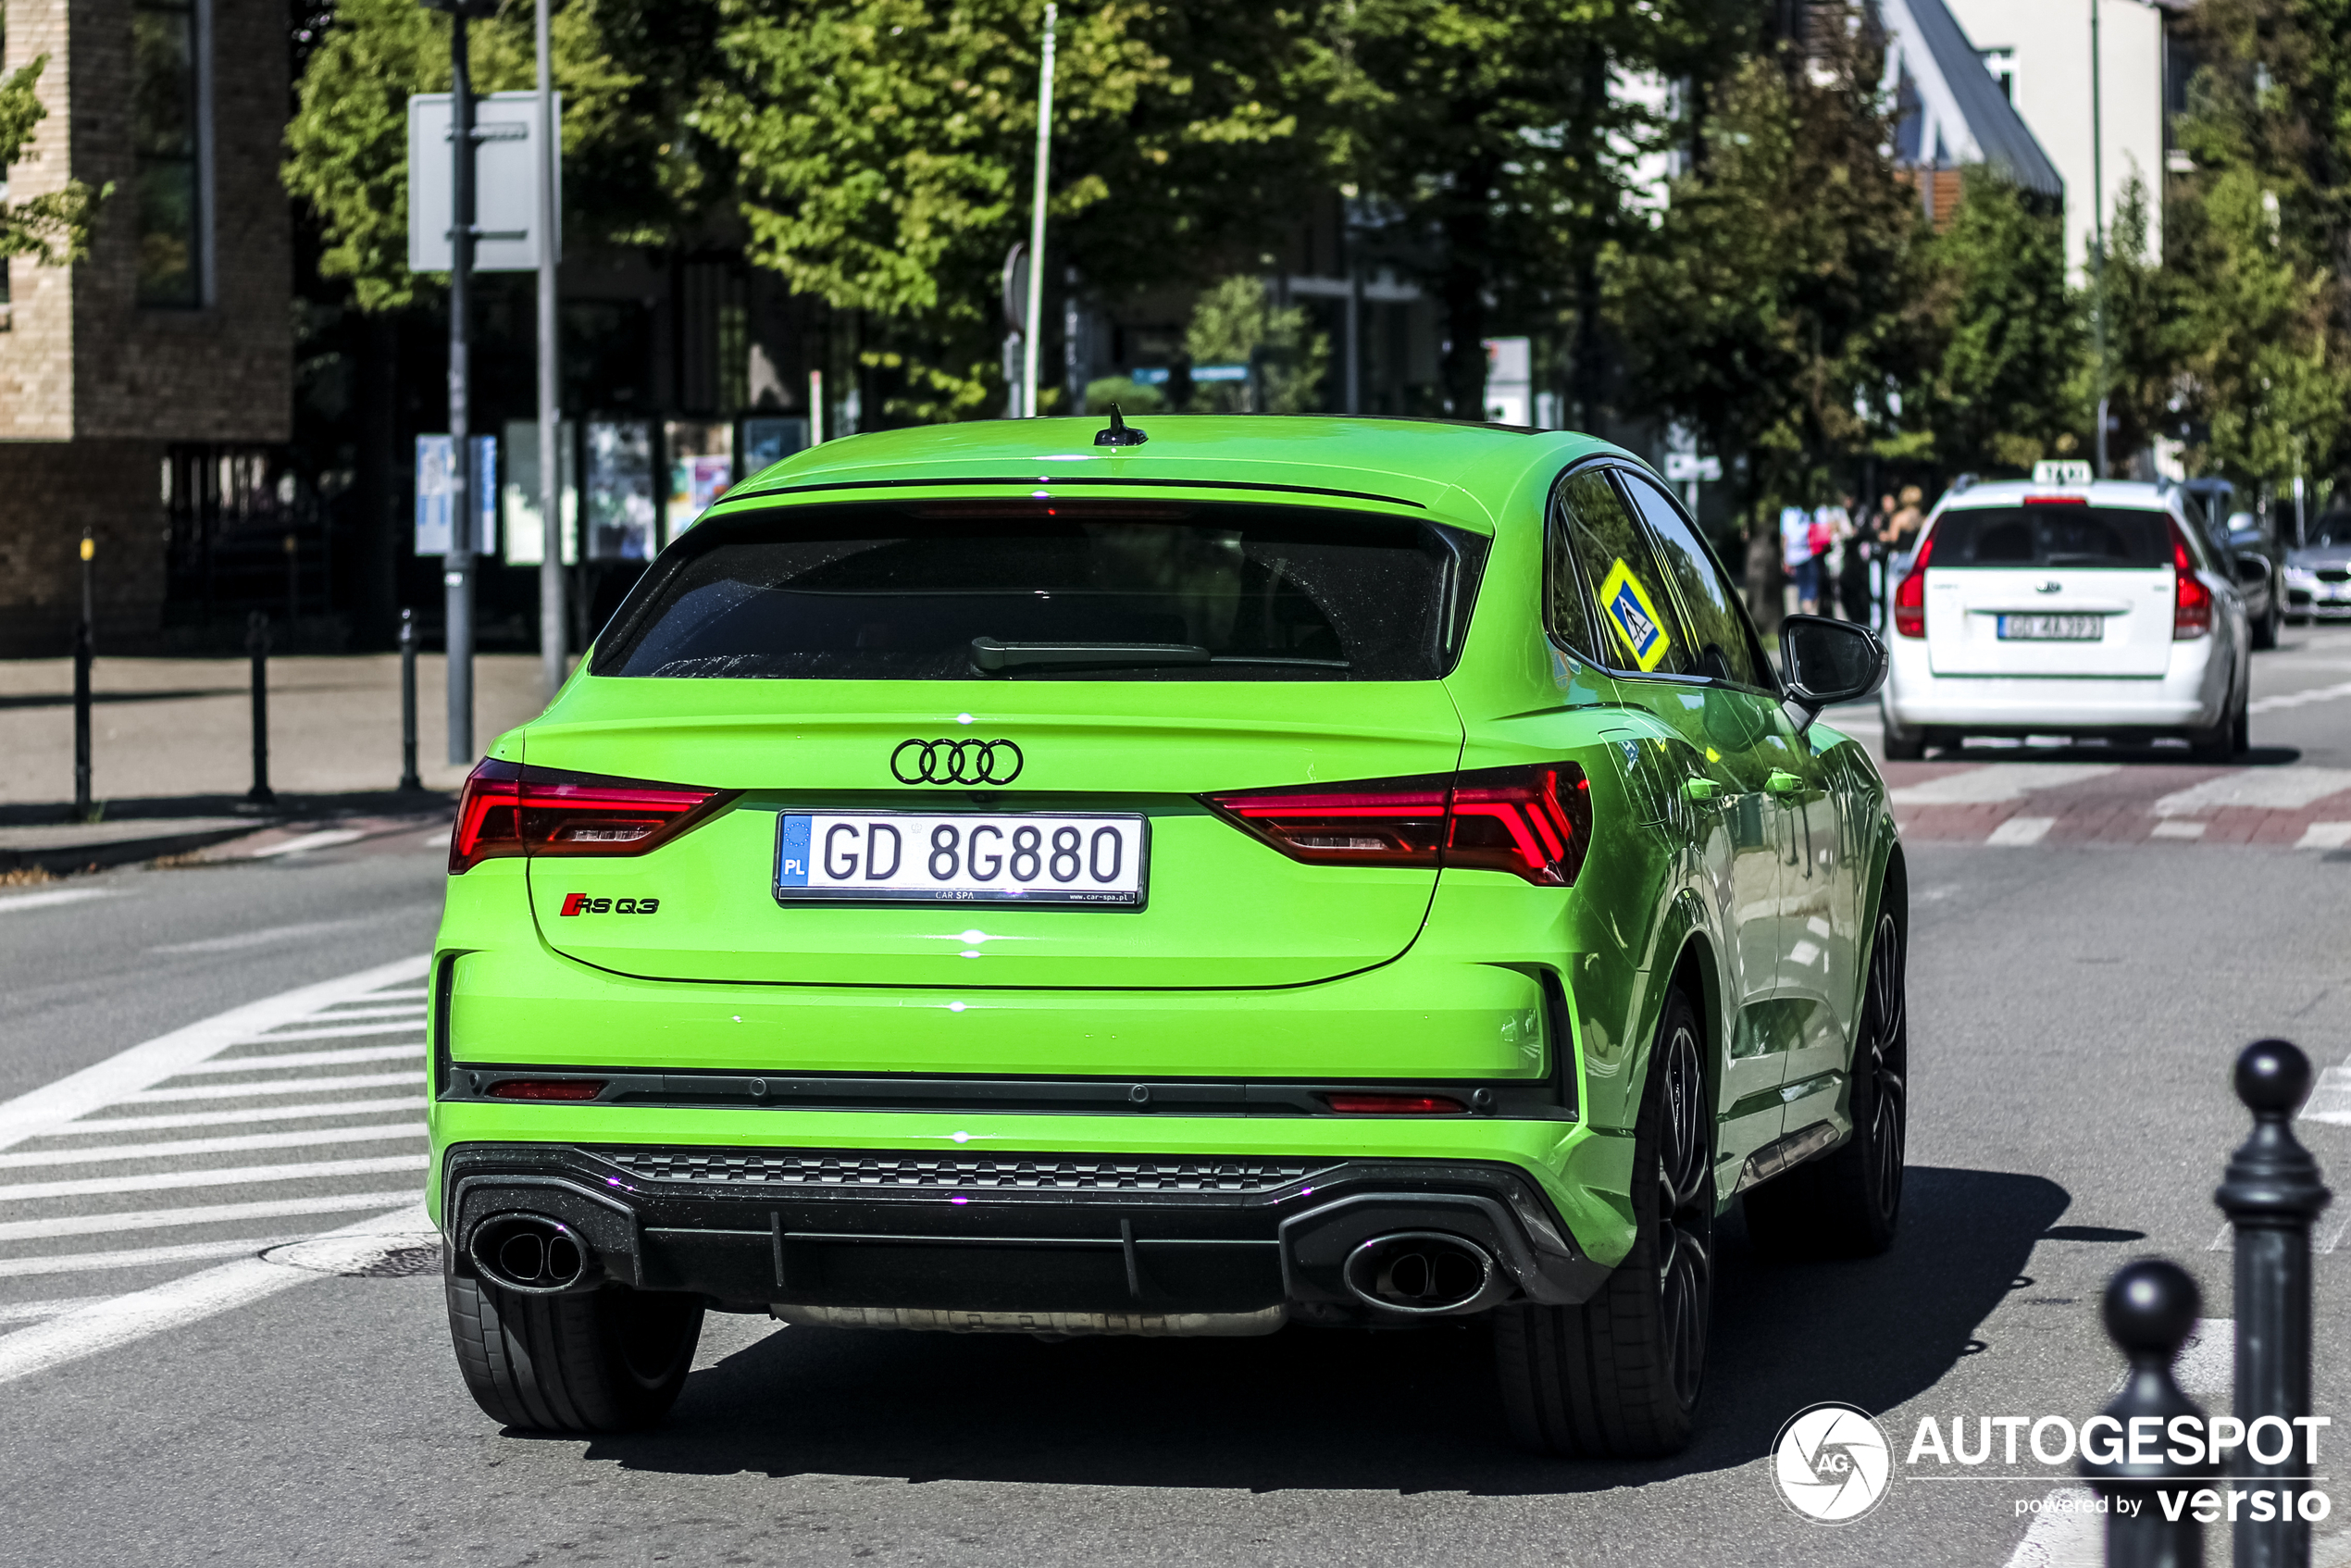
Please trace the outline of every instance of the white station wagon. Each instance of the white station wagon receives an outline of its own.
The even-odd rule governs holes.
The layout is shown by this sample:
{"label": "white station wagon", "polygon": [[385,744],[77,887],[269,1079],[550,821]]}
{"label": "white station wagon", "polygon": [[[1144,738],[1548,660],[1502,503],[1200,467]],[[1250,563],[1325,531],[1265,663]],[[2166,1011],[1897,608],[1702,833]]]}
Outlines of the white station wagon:
{"label": "white station wagon", "polygon": [[2190,521],[2180,492],[2165,484],[2090,480],[2087,464],[2041,464],[2034,480],[1983,483],[1945,495],[1927,521],[1912,562],[1894,592],[1890,668],[1882,699],[1886,757],[1916,760],[1929,746],[1957,744],[1963,737],[2046,735],[2140,740],[2167,736],[2186,738],[2199,760],[2222,762],[2246,747],[2250,626],[2231,570]]}

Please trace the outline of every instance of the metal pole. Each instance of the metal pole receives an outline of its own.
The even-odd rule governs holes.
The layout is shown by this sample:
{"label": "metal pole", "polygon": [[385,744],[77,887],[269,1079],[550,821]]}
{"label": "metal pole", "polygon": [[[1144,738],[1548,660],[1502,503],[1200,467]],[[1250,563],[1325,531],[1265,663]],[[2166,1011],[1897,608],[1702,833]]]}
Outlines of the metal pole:
{"label": "metal pole", "polygon": [[413,609],[404,608],[401,612],[399,637],[401,666],[403,771],[397,787],[403,790],[420,790],[423,787],[417,766],[418,744],[417,665],[417,641]]}
{"label": "metal pole", "polygon": [[2091,44],[2090,55],[2093,178],[2092,182],[2093,241],[2090,258],[2093,285],[2093,324],[2097,397],[2095,442],[2096,478],[2108,478],[2108,399],[2106,304],[2103,289],[2104,240],[2103,230],[2102,124],[2099,26],[2099,0],[2089,0]]}
{"label": "metal pole", "polygon": [[289,632],[290,648],[298,641],[298,542],[296,534],[290,529],[283,535],[282,545],[286,560]]}
{"label": "metal pole", "polygon": [[1025,416],[1039,415],[1039,342],[1041,336],[1046,214],[1049,183],[1057,6],[1050,2],[1045,7],[1039,94],[1039,113],[1035,157],[1024,360]]}
{"label": "metal pole", "polygon": [[448,763],[464,767],[473,761],[473,534],[475,504],[467,399],[469,287],[475,236],[475,108],[468,73],[466,17],[461,9],[451,11],[453,207],[448,408],[455,494],[453,505],[449,551],[445,561]]}
{"label": "metal pole", "polygon": [[[2256,1041],[2240,1054],[2234,1069],[2235,1093],[2255,1116],[2252,1134],[2232,1157],[2215,1198],[2233,1224],[2235,1319],[2235,1414],[2249,1435],[2227,1474],[2253,1479],[2254,1489],[2301,1491],[2311,1473],[2295,1419],[2310,1414],[2312,1297],[2309,1232],[2313,1219],[2331,1199],[2315,1158],[2295,1139],[2290,1121],[2311,1086],[2310,1063],[2298,1047],[2279,1039]],[[2307,1524],[2297,1515],[2257,1523],[2246,1513],[2234,1524],[2235,1568],[2307,1568],[2310,1549]],[[2250,1438],[2256,1422],[2265,1422],[2264,1440],[2257,1446]],[[2290,1441],[2279,1444],[2276,1428],[2281,1422]]]}
{"label": "metal pole", "polygon": [[811,370],[809,378],[809,439],[811,446],[823,443],[826,439],[824,415],[824,371],[820,368]]}
{"label": "metal pole", "polygon": [[551,702],[568,673],[562,540],[557,268],[558,206],[555,191],[560,162],[551,76],[549,0],[535,0],[534,18],[539,128],[542,156],[539,171],[537,301],[540,495],[545,546],[540,571],[540,620],[543,689]]}
{"label": "metal pole", "polygon": [[[2155,1445],[2154,1458],[2132,1463],[2124,1438],[2150,1417],[2158,1424],[2138,1432],[2168,1433],[2173,1417],[2193,1417],[2196,1430],[2208,1430],[2202,1410],[2179,1388],[2171,1370],[2180,1348],[2195,1326],[2200,1303],[2196,1281],[2174,1263],[2146,1258],[2117,1272],[2104,1297],[2103,1315],[2108,1333],[2130,1361],[2125,1386],[2101,1414],[2084,1424],[2081,1472],[2106,1499],[2134,1500],[2135,1509],[2116,1508],[2106,1518],[2106,1568],[2203,1568],[2203,1530],[2191,1507],[2179,1507],[2176,1517],[2169,1516],[2157,1494],[2188,1492],[2212,1467],[2182,1465],[2170,1459],[2168,1445]],[[2095,1440],[2103,1458],[2089,1458]]]}
{"label": "metal pole", "polygon": [[275,800],[267,778],[267,663],[271,642],[267,614],[257,610],[248,614],[247,650],[251,657],[251,703],[253,784],[245,798],[251,803],[267,803]]}
{"label": "metal pole", "polygon": [[93,821],[94,814],[92,791],[92,687],[94,633],[93,537],[86,528],[79,545],[81,582],[81,612],[76,631],[74,653],[74,724],[75,746],[73,821]]}

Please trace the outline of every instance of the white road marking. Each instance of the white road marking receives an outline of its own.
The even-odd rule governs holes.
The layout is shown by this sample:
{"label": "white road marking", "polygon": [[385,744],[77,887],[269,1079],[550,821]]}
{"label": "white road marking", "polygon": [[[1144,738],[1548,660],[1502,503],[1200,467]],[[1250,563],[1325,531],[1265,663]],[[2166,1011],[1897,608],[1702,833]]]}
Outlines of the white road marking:
{"label": "white road marking", "polygon": [[[2198,1318],[2183,1344],[2173,1363],[2173,1377],[2183,1391],[2193,1396],[2221,1397],[2223,1403],[2233,1388],[2234,1319]],[[2120,1392],[2125,1386],[2129,1375],[2127,1367],[2119,1371],[2109,1388],[2110,1393]]]}
{"label": "white road marking", "polygon": [[248,930],[227,935],[153,947],[146,951],[159,954],[206,954],[231,952],[308,939],[336,931],[373,924],[381,916],[361,916],[330,921],[312,921],[300,924]]}
{"label": "white road marking", "polygon": [[2298,849],[2332,850],[2351,846],[2351,821],[2311,822],[2295,847]]}
{"label": "white road marking", "polygon": [[372,1035],[421,1033],[426,1026],[421,1017],[412,1017],[404,1021],[280,1029],[264,1035],[249,1037],[237,1043],[246,1045],[320,1039],[358,1038]]}
{"label": "white road marking", "polygon": [[0,899],[0,914],[56,905],[111,896],[117,890],[100,888],[68,888]]}
{"label": "white road marking", "polygon": [[412,1188],[312,1198],[61,1216],[39,1220],[0,1222],[0,1241],[48,1238],[143,1229],[171,1228],[245,1220],[379,1209],[417,1198]]}
{"label": "white road marking", "polygon": [[1891,790],[1890,798],[1895,803],[1913,805],[1988,803],[2021,799],[2029,792],[2074,785],[2120,771],[2120,765],[1995,763]]}
{"label": "white road marking", "polygon": [[0,1261],[0,1278],[124,1269],[243,1255],[256,1255],[266,1248],[302,1238],[300,1234],[247,1238],[139,1249],[33,1256]]}
{"label": "white road marking", "polygon": [[1996,826],[1984,841],[1988,845],[2016,847],[2034,845],[2040,842],[2055,825],[2056,818],[2037,816],[2019,816],[2010,818]]}
{"label": "white road marking", "polygon": [[0,1305],[0,1324],[32,1322],[84,1309],[106,1299],[103,1297],[81,1297],[14,1301]]}
{"label": "white road marking", "polygon": [[421,1107],[421,1100],[413,1096],[395,1097],[135,1116],[88,1118],[36,1136],[49,1139],[124,1131],[240,1125],[253,1123],[415,1111]]}
{"label": "white road marking", "polygon": [[340,1065],[416,1058],[422,1049],[421,1042],[408,1044],[219,1058],[189,1066],[181,1076],[214,1075],[312,1066]]}
{"label": "white road marking", "polygon": [[314,1092],[342,1089],[371,1089],[424,1084],[425,1073],[417,1071],[314,1077],[265,1083],[198,1086],[178,1089],[143,1090],[119,1097],[122,1103],[155,1103],[185,1101],[233,1099],[245,1096]]}
{"label": "white road marking", "polygon": [[2329,1124],[2351,1126],[2351,1065],[2322,1068],[2310,1094],[2297,1114],[2302,1119]]}
{"label": "white road marking", "polygon": [[2245,769],[2221,775],[2158,799],[2152,807],[2157,815],[2183,815],[2230,806],[2267,809],[2302,809],[2331,794],[2351,790],[2351,769],[2297,765]]}
{"label": "white road marking", "polygon": [[[424,1005],[404,1005],[390,1006],[344,1006],[323,1011],[316,1016],[321,1022],[335,1023],[380,1018],[408,1018],[422,1023],[426,1011]],[[372,996],[364,1000],[372,1002],[377,999]]]}
{"label": "white road marking", "polygon": [[2280,694],[2251,702],[2246,710],[2252,714],[2260,714],[2351,696],[2351,681],[2332,686]]}
{"label": "white road marking", "polygon": [[131,1144],[113,1144],[0,1153],[0,1169],[42,1168],[72,1164],[88,1164],[284,1148],[303,1148],[382,1141],[427,1136],[429,1127],[423,1121],[328,1129],[311,1129]]}
{"label": "white road marking", "polygon": [[[0,1382],[10,1381],[257,1300],[325,1276],[253,1258],[241,1259],[145,1290],[119,1296],[0,1338]],[[410,1201],[397,1209],[342,1228],[338,1235],[383,1235],[388,1250],[403,1243],[393,1238],[430,1226],[420,1207]]]}
{"label": "white road marking", "polygon": [[377,1175],[428,1169],[430,1156],[423,1152],[348,1160],[307,1162],[287,1164],[184,1170],[123,1176],[75,1178],[0,1186],[0,1201],[20,1201],[51,1198],[146,1191],[161,1191],[265,1182]]}
{"label": "white road marking", "polygon": [[429,991],[423,988],[386,989],[371,991],[365,997],[357,1000],[369,1002],[383,1002],[421,1001],[428,999]]}
{"label": "white road marking", "polygon": [[2150,837],[2157,839],[2192,840],[2202,839],[2209,825],[2203,821],[2179,820],[2158,820],[2150,831]]}
{"label": "white road marking", "polygon": [[2105,1568],[2103,1515],[2095,1512],[2095,1494],[2087,1486],[2074,1485],[2050,1488],[2026,1534],[2008,1561],[2007,1568]]}
{"label": "white road marking", "polygon": [[326,829],[313,832],[250,852],[248,858],[261,858],[302,852],[356,840],[366,836],[362,829]]}
{"label": "white road marking", "polygon": [[[421,978],[427,971],[427,958],[417,955],[378,967],[266,998],[153,1039],[73,1074],[0,1104],[0,1150],[54,1128],[159,1082],[235,1043],[340,1002],[366,994],[379,986]],[[392,1087],[391,1082],[368,1083],[344,1079],[330,1088]],[[403,1083],[422,1082],[422,1074],[372,1076]]]}

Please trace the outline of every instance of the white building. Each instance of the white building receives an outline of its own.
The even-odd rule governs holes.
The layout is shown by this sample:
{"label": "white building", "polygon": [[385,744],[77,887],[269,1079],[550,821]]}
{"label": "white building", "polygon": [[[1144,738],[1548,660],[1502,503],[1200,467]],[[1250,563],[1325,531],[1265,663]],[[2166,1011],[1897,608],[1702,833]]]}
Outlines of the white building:
{"label": "white building", "polygon": [[[2102,215],[2108,228],[2124,188],[2134,174],[2146,193],[2150,251],[2159,249],[2164,156],[2164,35],[2162,8],[2145,0],[1943,0],[2063,180],[2068,253],[2078,273],[2085,268],[2095,225]],[[2095,139],[2092,110],[2092,15],[2096,14],[2099,111]]]}

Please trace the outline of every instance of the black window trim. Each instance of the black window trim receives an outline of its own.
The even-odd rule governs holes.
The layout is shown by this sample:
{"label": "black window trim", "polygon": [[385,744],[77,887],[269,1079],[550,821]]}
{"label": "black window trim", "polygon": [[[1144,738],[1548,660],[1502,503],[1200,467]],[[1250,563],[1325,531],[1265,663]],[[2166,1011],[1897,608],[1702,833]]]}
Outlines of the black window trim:
{"label": "black window trim", "polygon": [[[1561,643],[1552,628],[1549,608],[1552,602],[1550,532],[1560,503],[1560,491],[1566,481],[1590,468],[1599,468],[1607,475],[1643,538],[1650,538],[1649,526],[1625,488],[1621,475],[1627,471],[1623,459],[1604,454],[1583,459],[1561,470],[1549,486],[1544,509],[1544,623],[1547,641],[1561,653],[1619,679],[1648,681],[1752,693],[1778,702],[1784,697],[1781,691],[1732,679],[1675,672],[1651,672],[1623,667]],[[1579,573],[1575,585],[1575,596],[1596,649],[1611,646]],[[1664,589],[1686,628],[1689,614],[1668,573]],[[1721,565],[1694,522],[1691,529],[1719,570]],[[1672,502],[1671,494],[1660,481],[1657,488]],[[1737,612],[1744,616],[1747,613],[1742,604]],[[1772,668],[1767,655],[1763,668]]]}

